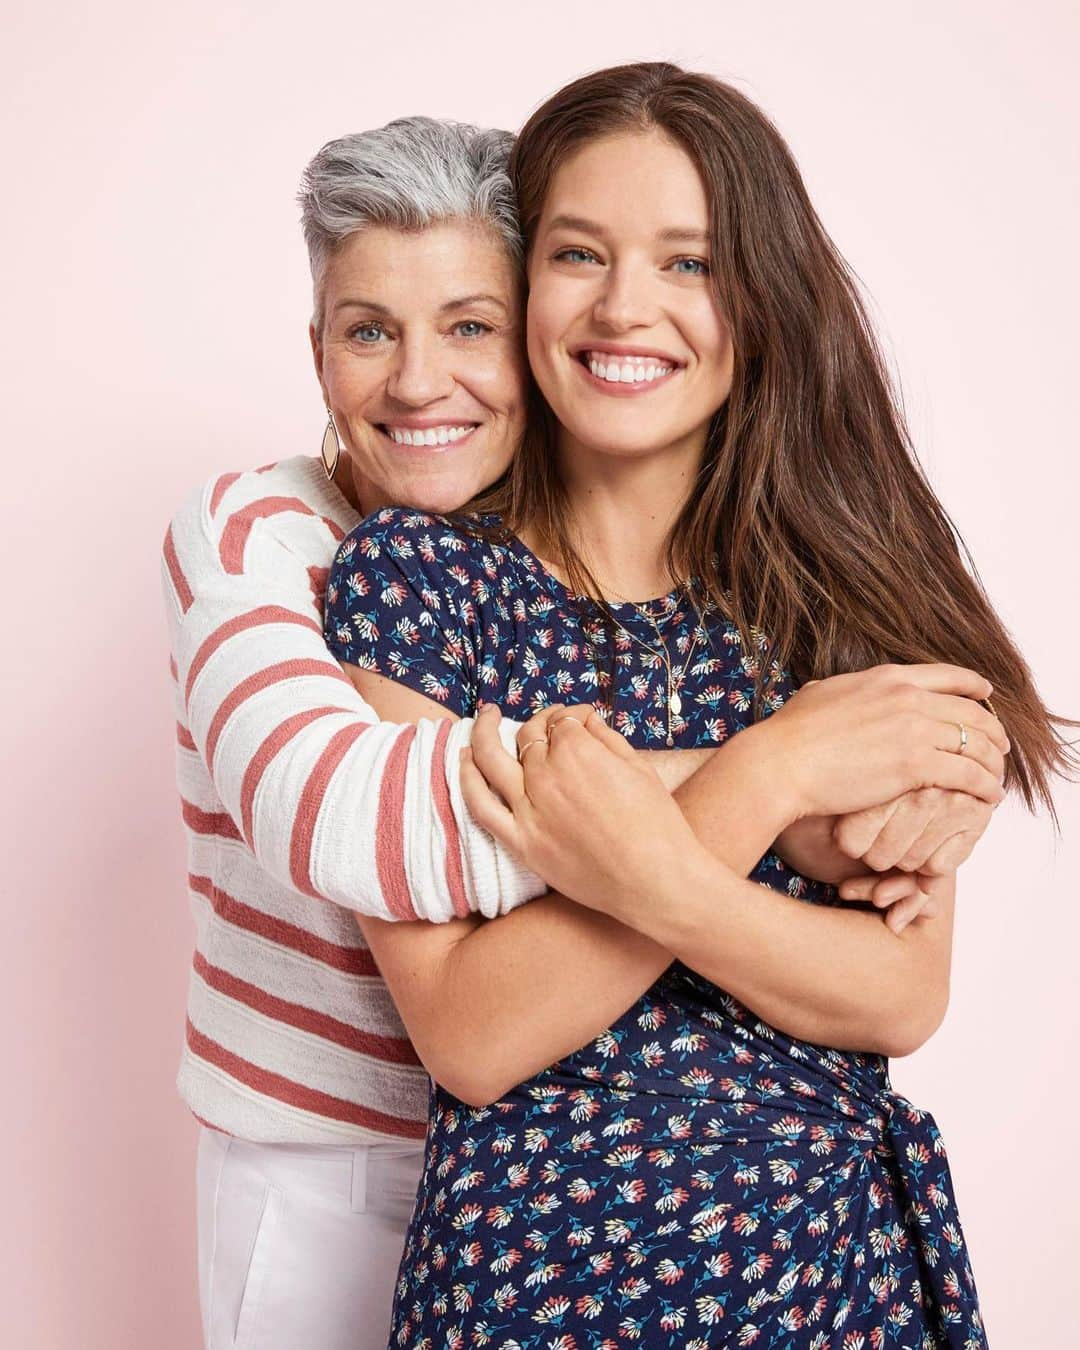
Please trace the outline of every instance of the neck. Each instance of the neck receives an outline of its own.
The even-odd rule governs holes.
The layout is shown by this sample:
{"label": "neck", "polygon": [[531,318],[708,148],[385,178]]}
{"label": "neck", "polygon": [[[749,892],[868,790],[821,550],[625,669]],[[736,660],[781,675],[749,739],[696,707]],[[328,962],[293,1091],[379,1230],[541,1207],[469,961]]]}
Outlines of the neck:
{"label": "neck", "polygon": [[646,601],[667,593],[684,578],[672,577],[667,561],[668,543],[677,519],[692,490],[704,450],[704,432],[653,453],[624,457],[591,450],[563,431],[559,445],[559,471],[566,488],[571,516],[571,538],[607,598]]}

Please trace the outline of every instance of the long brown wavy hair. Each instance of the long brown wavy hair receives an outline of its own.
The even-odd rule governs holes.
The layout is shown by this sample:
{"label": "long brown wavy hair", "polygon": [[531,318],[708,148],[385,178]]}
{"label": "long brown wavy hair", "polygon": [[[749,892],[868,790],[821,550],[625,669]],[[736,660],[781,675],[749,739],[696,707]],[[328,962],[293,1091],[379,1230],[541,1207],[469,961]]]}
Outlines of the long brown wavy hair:
{"label": "long brown wavy hair", "polygon": [[[674,578],[697,578],[708,600],[730,615],[750,652],[767,633],[757,684],[754,715],[760,715],[776,661],[800,683],[885,662],[947,661],[976,669],[994,686],[993,704],[1012,741],[1005,784],[1018,789],[1029,808],[1039,800],[1053,812],[1049,778],[1076,772],[1078,756],[1058,728],[1080,724],[1048,713],[1036,690],[1031,673],[981,587],[966,549],[917,462],[902,412],[852,273],[824,230],[787,144],[763,112],[732,86],[664,62],[606,68],[563,87],[531,116],[518,138],[511,162],[526,249],[530,250],[553,176],[575,151],[600,136],[659,129],[687,152],[700,174],[711,210],[711,278],[716,302],[731,328],[735,356],[731,394],[712,421],[699,474],[668,540],[668,565]],[[534,388],[529,430],[506,479],[481,503],[513,530],[531,524],[566,571],[572,588],[607,608],[573,540],[567,498],[556,468],[557,422]]]}

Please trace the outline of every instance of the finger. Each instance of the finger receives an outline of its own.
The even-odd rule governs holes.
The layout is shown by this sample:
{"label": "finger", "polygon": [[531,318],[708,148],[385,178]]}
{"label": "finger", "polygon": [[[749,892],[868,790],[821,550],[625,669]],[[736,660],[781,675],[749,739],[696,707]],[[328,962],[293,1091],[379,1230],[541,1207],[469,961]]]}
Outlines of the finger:
{"label": "finger", "polygon": [[984,766],[968,756],[935,750],[926,752],[920,760],[921,774],[924,784],[966,792],[990,804],[998,804],[1006,794],[999,778],[986,770]]}
{"label": "finger", "polygon": [[497,796],[473,761],[473,754],[469,747],[463,747],[460,756],[460,771],[459,776],[462,793],[470,813],[475,821],[490,833],[499,843],[515,852],[520,852],[519,839],[519,829],[513,813]]}
{"label": "finger", "polygon": [[[945,795],[940,790],[931,788],[908,793],[899,799],[895,810],[872,844],[862,855],[864,863],[878,872],[883,872],[896,868],[915,840],[922,834]],[[910,872],[914,868],[904,868]]]}
{"label": "finger", "polygon": [[[966,727],[966,744],[960,734],[958,723],[937,722],[935,744],[938,749],[979,764],[998,781],[1002,779],[1005,771],[1004,756],[1000,749],[978,729]],[[965,748],[959,749],[963,742]]]}
{"label": "finger", "polygon": [[493,790],[512,808],[524,795],[524,774],[518,758],[506,749],[500,733],[501,716],[489,714],[486,706],[474,721],[471,739],[472,762]]}
{"label": "finger", "polygon": [[585,724],[585,728],[590,735],[607,749],[625,759],[636,762],[637,757],[636,752],[623,735],[609,726],[600,715],[596,715]]}
{"label": "finger", "polygon": [[875,885],[879,882],[880,878],[877,873],[869,872],[860,875],[848,878],[841,882],[837,889],[838,898],[845,901],[860,902],[869,902],[872,897]]}
{"label": "finger", "polygon": [[929,876],[940,877],[956,871],[970,856],[981,835],[977,830],[961,830],[954,834],[937,848],[930,853],[918,867],[919,872]]}
{"label": "finger", "polygon": [[[940,849],[959,834],[966,833],[964,825],[966,815],[954,802],[959,801],[965,802],[974,800],[950,792],[946,797],[947,807],[933,816],[896,862],[896,866],[907,872],[921,872],[927,870],[928,860]],[[980,807],[985,808],[985,803],[979,803]]]}
{"label": "finger", "polygon": [[980,704],[969,698],[957,697],[953,695],[932,693],[926,701],[926,709],[941,720],[955,724],[961,723],[970,730],[975,729],[992,741],[1003,754],[1011,747],[1004,728],[999,719]]}
{"label": "finger", "polygon": [[862,859],[902,801],[900,796],[888,802],[840,817],[834,826],[833,839],[839,850],[849,858]]}
{"label": "finger", "polygon": [[871,900],[877,908],[886,908],[911,898],[916,892],[923,894],[919,890],[917,880],[913,875],[900,872],[893,872],[881,879],[873,889]]}
{"label": "finger", "polygon": [[553,704],[537,712],[526,722],[522,724],[517,733],[519,752],[523,741],[527,742],[535,737],[547,737],[551,719],[566,714],[568,710],[562,704]]}
{"label": "finger", "polygon": [[926,907],[931,898],[920,890],[916,894],[898,902],[887,910],[884,917],[886,925],[897,935],[915,919],[925,914]]}
{"label": "finger", "polygon": [[901,683],[913,684],[920,688],[933,692],[956,695],[975,700],[984,700],[994,692],[991,683],[976,672],[964,667],[943,663],[925,663],[886,667],[890,678],[895,678]]}

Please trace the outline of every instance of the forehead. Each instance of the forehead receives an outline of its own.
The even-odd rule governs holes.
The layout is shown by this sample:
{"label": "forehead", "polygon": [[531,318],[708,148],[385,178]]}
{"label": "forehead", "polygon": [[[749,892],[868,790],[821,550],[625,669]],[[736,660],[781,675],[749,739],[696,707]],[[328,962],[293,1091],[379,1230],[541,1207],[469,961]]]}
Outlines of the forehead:
{"label": "forehead", "polygon": [[657,128],[645,131],[620,133],[594,140],[577,150],[555,173],[544,204],[539,228],[544,229],[561,216],[581,217],[610,228],[632,229],[637,233],[658,234],[670,230],[709,229],[709,203],[695,163],[682,147]]}
{"label": "forehead", "polygon": [[414,231],[380,226],[367,227],[346,238],[331,254],[322,279],[326,305],[353,294],[393,310],[436,310],[454,297],[492,294],[509,306],[514,303],[517,286],[516,268],[497,232],[479,223],[454,221]]}

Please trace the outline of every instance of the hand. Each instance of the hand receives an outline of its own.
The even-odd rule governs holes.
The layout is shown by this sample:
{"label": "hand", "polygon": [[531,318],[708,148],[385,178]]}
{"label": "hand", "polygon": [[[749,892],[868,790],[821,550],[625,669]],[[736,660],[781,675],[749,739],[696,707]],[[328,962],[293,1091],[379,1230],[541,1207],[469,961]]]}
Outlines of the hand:
{"label": "hand", "polygon": [[943,888],[952,883],[952,873],[933,877],[896,871],[884,874],[868,873],[842,882],[839,888],[839,897],[844,900],[870,902],[884,911],[884,923],[897,935],[916,918],[934,918],[938,911],[938,898]]}
{"label": "hand", "polygon": [[[885,922],[895,932],[901,931],[915,916],[932,917],[935,912],[933,897],[922,887],[926,879],[917,872],[891,868],[878,871],[861,859],[855,859],[840,849],[834,836],[839,824],[854,817],[805,817],[789,827],[774,843],[774,849],[785,862],[805,876],[837,886],[838,897],[843,900],[869,902],[885,911]],[[859,814],[869,818],[883,808],[875,808]]]}
{"label": "hand", "polygon": [[648,763],[590,707],[550,707],[532,718],[518,731],[518,760],[504,749],[498,733],[499,710],[491,704],[475,720],[471,749],[462,750],[460,782],[465,800],[475,820],[557,891],[583,904],[616,916],[649,900],[676,882],[685,863],[705,854],[677,804]]}
{"label": "hand", "polygon": [[922,788],[878,806],[844,816],[836,821],[831,834],[840,853],[848,858],[860,860],[877,873],[893,869],[930,876],[942,876],[956,871],[968,857],[990,822],[995,806],[965,793],[936,788]]}
{"label": "hand", "polygon": [[[777,784],[786,783],[792,797],[792,820],[807,816],[847,815],[926,786],[954,789],[994,805],[1003,798],[1004,755],[1010,746],[1000,721],[977,701],[993,692],[988,682],[972,671],[947,664],[881,666],[806,684],[772,716],[739,734],[755,738],[758,752],[769,757]],[[965,752],[959,755],[959,723],[966,727],[968,740]]]}

